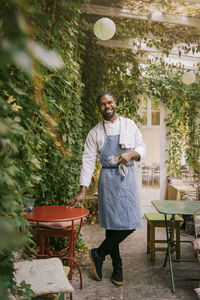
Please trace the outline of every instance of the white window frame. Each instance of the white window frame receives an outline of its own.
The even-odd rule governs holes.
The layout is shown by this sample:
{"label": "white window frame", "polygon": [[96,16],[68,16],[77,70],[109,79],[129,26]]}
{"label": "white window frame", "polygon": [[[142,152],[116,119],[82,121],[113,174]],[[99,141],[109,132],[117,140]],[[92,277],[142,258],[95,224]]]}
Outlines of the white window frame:
{"label": "white window frame", "polygon": [[[142,128],[157,128],[161,126],[159,125],[152,125],[152,107],[151,103],[152,103],[151,99],[148,99],[147,102],[147,123],[146,125],[142,125]],[[154,110],[155,112],[158,111],[160,112],[160,110]]]}

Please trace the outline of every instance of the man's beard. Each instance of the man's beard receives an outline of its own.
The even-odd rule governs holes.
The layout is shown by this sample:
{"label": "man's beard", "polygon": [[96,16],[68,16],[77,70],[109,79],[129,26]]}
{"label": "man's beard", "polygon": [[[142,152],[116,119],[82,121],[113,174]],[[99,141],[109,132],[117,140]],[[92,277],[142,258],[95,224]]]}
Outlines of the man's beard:
{"label": "man's beard", "polygon": [[107,114],[105,110],[105,112],[102,112],[103,119],[107,120],[108,121],[112,119],[116,112],[116,110],[114,107],[113,110],[111,114]]}

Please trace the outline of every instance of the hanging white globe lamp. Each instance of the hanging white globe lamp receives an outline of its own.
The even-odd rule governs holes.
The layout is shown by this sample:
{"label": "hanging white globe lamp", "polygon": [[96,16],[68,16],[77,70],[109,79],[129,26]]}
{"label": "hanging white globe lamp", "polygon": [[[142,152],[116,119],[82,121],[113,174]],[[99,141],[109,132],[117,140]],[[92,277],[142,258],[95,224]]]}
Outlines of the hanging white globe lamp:
{"label": "hanging white globe lamp", "polygon": [[185,72],[182,77],[181,79],[184,84],[189,85],[195,82],[196,78],[194,73],[191,71],[187,72]]}
{"label": "hanging white globe lamp", "polygon": [[111,39],[114,35],[116,31],[116,26],[114,22],[111,19],[107,18],[100,18],[94,25],[94,33],[96,37],[102,40],[107,40]]}

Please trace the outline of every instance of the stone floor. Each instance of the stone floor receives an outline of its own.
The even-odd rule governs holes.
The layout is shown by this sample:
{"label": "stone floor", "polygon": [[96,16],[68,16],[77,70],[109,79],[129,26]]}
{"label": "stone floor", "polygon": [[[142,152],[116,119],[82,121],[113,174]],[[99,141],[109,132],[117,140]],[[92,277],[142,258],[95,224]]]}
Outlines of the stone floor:
{"label": "stone floor", "polygon": [[159,200],[160,198],[160,184],[158,183],[150,184],[152,183],[148,184],[143,183],[142,185],[141,196],[140,195],[141,201],[141,205],[142,213],[152,213],[157,212],[155,208],[153,206],[151,202],[153,200]]}
{"label": "stone floor", "polygon": [[[156,262],[150,262],[150,255],[146,253],[146,219],[143,219],[143,228],[139,229],[126,239],[120,246],[123,262],[124,278],[126,282],[125,286],[118,287],[113,285],[110,280],[112,269],[110,257],[107,257],[103,266],[103,277],[102,281],[96,281],[93,276],[91,269],[91,264],[87,251],[84,255],[84,258],[80,264],[82,270],[83,280],[83,289],[79,290],[79,280],[78,273],[74,269],[72,284],[75,290],[73,294],[73,300],[160,300],[169,300],[173,299],[180,300],[196,300],[197,298],[194,288],[198,287],[199,281],[176,281],[175,286],[176,290],[175,294],[172,293],[171,288],[170,272],[168,262],[166,267],[162,266],[164,258],[164,252],[156,252]],[[93,225],[84,225],[82,229],[82,236],[88,248],[97,247],[104,238],[104,230],[97,224]],[[200,267],[200,263],[175,263],[175,275],[181,275],[197,277],[199,273]],[[185,243],[181,245],[181,252],[182,258],[185,257],[195,258],[195,254],[190,243]],[[187,235],[184,231],[181,231],[181,240],[191,240],[194,238],[190,235]],[[163,228],[159,228],[156,233],[158,238],[165,238],[165,232]]]}

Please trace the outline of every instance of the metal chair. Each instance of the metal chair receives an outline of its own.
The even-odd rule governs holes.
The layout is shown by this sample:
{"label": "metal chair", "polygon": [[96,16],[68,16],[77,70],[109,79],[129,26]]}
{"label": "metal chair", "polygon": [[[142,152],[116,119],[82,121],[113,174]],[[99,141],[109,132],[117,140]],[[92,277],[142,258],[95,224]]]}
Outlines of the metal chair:
{"label": "metal chair", "polygon": [[142,163],[142,178],[143,182],[147,183],[148,185],[150,181],[150,174],[151,176],[150,171],[150,170],[148,166],[144,163]]}
{"label": "metal chair", "polygon": [[158,163],[153,163],[152,166],[152,184],[154,184],[157,178],[160,182],[160,164]]}
{"label": "metal chair", "polygon": [[[74,263],[78,270],[80,277],[80,288],[81,290],[83,285],[82,282],[82,274],[80,268],[74,259],[75,253],[75,243],[79,234],[81,225],[75,233],[76,226],[83,222],[82,221],[74,220],[76,221],[64,222],[38,222],[38,224],[35,222],[30,222],[32,226],[36,228],[39,238],[39,254],[37,254],[37,258],[44,258],[54,256],[58,257],[62,260],[67,260],[70,268],[69,279],[72,279],[72,270]],[[63,237],[68,238],[68,242],[65,248],[57,252],[52,254],[50,250],[49,243],[49,237]]]}

